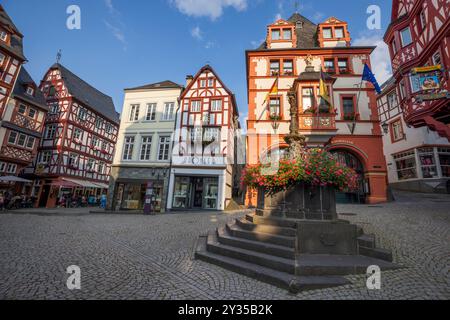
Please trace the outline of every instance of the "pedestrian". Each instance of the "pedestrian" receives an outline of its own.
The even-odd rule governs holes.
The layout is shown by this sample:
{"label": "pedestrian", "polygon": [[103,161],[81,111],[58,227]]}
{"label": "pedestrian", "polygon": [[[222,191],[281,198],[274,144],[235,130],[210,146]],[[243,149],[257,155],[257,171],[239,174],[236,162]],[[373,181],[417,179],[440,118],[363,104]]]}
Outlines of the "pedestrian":
{"label": "pedestrian", "polygon": [[5,200],[3,193],[0,193],[0,211],[4,211],[4,198]]}
{"label": "pedestrian", "polygon": [[100,202],[101,203],[100,206],[102,209],[106,209],[106,205],[107,199],[106,194],[102,194]]}

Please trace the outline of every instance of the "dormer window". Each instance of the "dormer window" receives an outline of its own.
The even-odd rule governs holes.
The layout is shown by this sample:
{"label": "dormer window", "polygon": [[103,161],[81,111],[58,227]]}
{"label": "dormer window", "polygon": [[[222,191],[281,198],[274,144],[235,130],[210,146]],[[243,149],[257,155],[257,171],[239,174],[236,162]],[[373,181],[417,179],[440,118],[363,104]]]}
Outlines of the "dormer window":
{"label": "dormer window", "polygon": [[338,38],[344,38],[344,29],[342,27],[338,27],[336,28],[335,29],[335,37]]}
{"label": "dormer window", "polygon": [[284,29],[283,32],[283,39],[286,40],[292,40],[292,30],[290,29]]}
{"label": "dormer window", "polygon": [[35,95],[34,94],[34,88],[30,86],[28,86],[26,90],[26,93],[31,96]]}
{"label": "dormer window", "polygon": [[330,28],[324,28],[323,31],[323,38],[326,39],[331,39],[332,37],[332,29]]}
{"label": "dormer window", "polygon": [[274,29],[273,31],[272,29],[272,33],[271,36],[272,40],[280,40],[281,38],[281,34],[279,29]]}
{"label": "dormer window", "polygon": [[0,40],[4,42],[6,42],[6,41],[8,34],[6,31],[2,30],[0,30]]}

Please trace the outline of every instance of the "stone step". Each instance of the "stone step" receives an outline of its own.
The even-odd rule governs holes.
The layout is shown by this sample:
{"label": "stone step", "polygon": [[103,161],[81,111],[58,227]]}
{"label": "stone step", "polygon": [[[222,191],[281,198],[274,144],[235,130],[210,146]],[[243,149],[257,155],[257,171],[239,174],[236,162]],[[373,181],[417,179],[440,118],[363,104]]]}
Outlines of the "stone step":
{"label": "stone step", "polygon": [[359,236],[357,240],[358,242],[358,246],[360,247],[371,248],[375,248],[376,246],[376,242],[375,235],[371,234],[366,235],[366,234]]}
{"label": "stone step", "polygon": [[296,229],[297,225],[295,220],[287,219],[262,217],[255,214],[247,214],[245,218],[247,218],[245,219],[251,223],[253,223],[259,225],[266,225],[275,226],[279,227]]}
{"label": "stone step", "polygon": [[298,256],[296,271],[297,269],[297,275],[304,276],[333,275],[365,274],[369,266],[375,265],[380,267],[380,269],[384,271],[389,270],[399,269],[400,267],[389,262],[374,258],[360,255],[305,255],[307,254]]}
{"label": "stone step", "polygon": [[371,248],[360,246],[359,249],[359,254],[365,256],[374,258],[390,262],[394,261],[393,260],[392,251],[386,249],[376,248]]}
{"label": "stone step", "polygon": [[235,224],[226,224],[227,233],[234,237],[241,238],[254,241],[258,241],[287,247],[291,248],[295,248],[295,244],[296,238],[292,237],[280,236],[261,232],[257,231],[258,232],[252,231],[244,230]]}
{"label": "stone step", "polygon": [[290,274],[278,271],[251,263],[216,254],[206,251],[206,245],[207,237],[200,237],[195,255],[196,259],[204,261],[257,280],[263,282],[291,291],[293,293],[297,293],[301,291],[320,289],[346,285],[350,283],[348,280],[340,276],[314,276],[296,277]]}
{"label": "stone step", "polygon": [[294,259],[295,255],[294,248],[291,248],[263,242],[257,241],[248,240],[231,236],[231,235],[226,232],[226,228],[219,228],[217,231],[218,237],[218,241],[222,244],[243,249],[248,250],[259,252],[276,256],[289,259]]}
{"label": "stone step", "polygon": [[277,226],[271,225],[255,224],[250,222],[245,219],[236,219],[236,224],[240,227],[245,230],[251,231],[255,231],[265,233],[277,235],[282,236],[295,237],[297,234],[297,229],[279,227]]}
{"label": "stone step", "polygon": [[295,261],[292,259],[288,259],[270,255],[258,252],[252,251],[230,246],[219,243],[216,233],[209,233],[207,240],[207,251],[216,254],[251,263],[272,269],[283,272],[294,274],[295,268]]}

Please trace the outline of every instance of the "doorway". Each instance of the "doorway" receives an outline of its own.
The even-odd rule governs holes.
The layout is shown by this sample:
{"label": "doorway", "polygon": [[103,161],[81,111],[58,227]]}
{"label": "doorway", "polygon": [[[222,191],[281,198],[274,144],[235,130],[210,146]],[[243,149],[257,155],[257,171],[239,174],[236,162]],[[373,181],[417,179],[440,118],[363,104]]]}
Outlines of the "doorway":
{"label": "doorway", "polygon": [[192,184],[193,182],[193,202],[192,207],[196,209],[202,209],[203,207],[203,182],[203,178],[194,178]]}
{"label": "doorway", "polygon": [[49,185],[44,185],[42,189],[42,190],[39,201],[39,208],[46,207],[48,199],[50,192],[51,186]]}

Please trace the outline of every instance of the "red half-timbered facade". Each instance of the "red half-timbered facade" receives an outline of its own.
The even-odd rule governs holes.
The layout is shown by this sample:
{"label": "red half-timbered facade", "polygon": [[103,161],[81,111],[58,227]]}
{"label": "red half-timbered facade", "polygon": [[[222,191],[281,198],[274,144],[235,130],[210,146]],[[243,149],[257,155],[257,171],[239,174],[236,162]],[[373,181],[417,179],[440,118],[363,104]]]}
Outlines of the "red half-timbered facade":
{"label": "red half-timbered facade", "polygon": [[97,196],[107,188],[119,127],[119,119],[111,98],[91,86],[60,64],[55,64],[49,69],[41,83],[40,88],[45,96],[49,111],[45,121],[45,125],[42,142],[34,166],[34,173],[38,179],[35,185],[35,192],[40,195],[38,205],[50,207],[56,205],[58,197],[65,193],[91,195]]}
{"label": "red half-timbered facade", "polygon": [[14,24],[11,19],[7,14],[2,5],[0,3],[0,120],[3,119],[4,114],[10,96],[22,65],[26,60],[26,59],[23,53],[23,36]]}
{"label": "red half-timbered facade", "polygon": [[239,127],[239,115],[234,94],[228,89],[211,66],[206,65],[193,77],[188,75],[186,88],[180,96],[180,108],[177,113],[175,140],[173,151],[169,191],[168,209],[201,209],[224,210],[232,200],[232,194],[234,174],[235,134]]}
{"label": "red half-timbered facade", "polygon": [[[392,20],[384,38],[390,49],[394,78],[394,84],[405,121],[409,126],[418,127],[424,126],[450,140],[450,58],[450,5],[448,0],[393,0]],[[433,87],[429,90],[423,90],[419,81],[417,85],[417,68],[430,67],[432,71],[427,75],[431,78],[436,76],[440,83],[440,87]]]}

